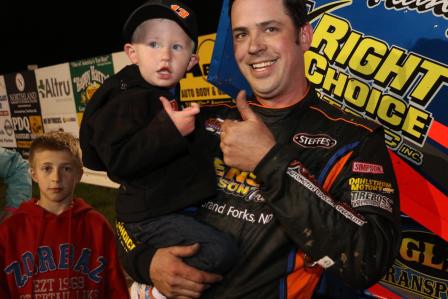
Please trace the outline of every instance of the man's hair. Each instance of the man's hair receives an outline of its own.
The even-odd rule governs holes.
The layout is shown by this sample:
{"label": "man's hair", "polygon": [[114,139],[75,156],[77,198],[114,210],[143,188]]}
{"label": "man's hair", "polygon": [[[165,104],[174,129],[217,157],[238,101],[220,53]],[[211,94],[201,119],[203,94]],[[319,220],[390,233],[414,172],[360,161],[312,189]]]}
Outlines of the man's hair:
{"label": "man's hair", "polygon": [[51,132],[40,135],[32,142],[30,149],[29,159],[30,167],[34,167],[35,153],[47,150],[54,151],[68,151],[75,159],[77,165],[82,169],[83,165],[82,160],[81,150],[79,144],[79,140],[69,133],[65,132],[55,131],[56,132]]}
{"label": "man's hair", "polygon": [[[297,30],[298,30],[306,24],[307,20],[307,9],[305,4],[305,0],[282,0],[285,11],[287,15],[289,15],[295,26]],[[229,3],[229,17],[230,15],[232,6],[235,0],[230,0]]]}

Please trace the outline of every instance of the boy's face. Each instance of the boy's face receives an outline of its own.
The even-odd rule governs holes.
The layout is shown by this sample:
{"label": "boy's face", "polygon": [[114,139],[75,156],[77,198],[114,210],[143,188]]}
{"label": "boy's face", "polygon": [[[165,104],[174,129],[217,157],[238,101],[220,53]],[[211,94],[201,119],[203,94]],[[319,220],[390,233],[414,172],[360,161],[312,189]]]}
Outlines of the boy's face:
{"label": "boy's face", "polygon": [[132,63],[138,64],[140,72],[145,80],[152,85],[161,87],[170,88],[175,86],[184,75],[186,71],[190,70],[198,61],[197,55],[192,53],[193,43],[189,37],[177,23],[168,19],[150,19],[140,25],[143,33],[139,38],[138,42],[125,45],[125,50]]}
{"label": "boy's face", "polygon": [[82,175],[82,171],[71,153],[65,150],[60,151],[46,150],[35,152],[34,161],[31,170],[31,174],[34,181],[39,185],[40,195],[39,205],[46,207],[67,206],[72,202],[74,190],[76,185],[80,180]]}

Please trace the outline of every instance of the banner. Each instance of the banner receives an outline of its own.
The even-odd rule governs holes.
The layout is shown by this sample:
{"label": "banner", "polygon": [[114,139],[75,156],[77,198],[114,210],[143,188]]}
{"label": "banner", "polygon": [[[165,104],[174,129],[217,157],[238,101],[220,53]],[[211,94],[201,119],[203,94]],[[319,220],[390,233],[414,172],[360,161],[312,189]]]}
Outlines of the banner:
{"label": "banner", "polygon": [[96,90],[100,87],[107,78],[114,74],[114,70],[111,55],[105,55],[103,56],[95,57],[74,62],[70,62],[70,71],[72,80],[74,97],[75,99],[75,104],[79,125],[86,105],[93,95]]}
{"label": "banner", "polygon": [[79,130],[77,122],[75,103],[72,88],[69,64],[67,63],[41,68],[35,70],[39,99],[45,132],[56,131],[63,131],[71,133],[78,138]]}
{"label": "banner", "polygon": [[26,71],[22,72],[8,74],[4,76],[5,83],[11,114],[11,118],[14,132],[16,137],[17,149],[24,157],[28,157],[30,145],[35,136],[44,132],[36,84],[35,73],[32,71]]}
{"label": "banner", "polygon": [[207,81],[207,78],[210,66],[215,40],[216,34],[211,34],[207,35],[201,36],[198,39],[198,46],[197,53],[199,57],[199,63],[190,70],[180,82],[181,86],[181,101],[188,103],[193,101],[198,103],[205,104],[221,102],[227,102],[231,100],[229,96]]}

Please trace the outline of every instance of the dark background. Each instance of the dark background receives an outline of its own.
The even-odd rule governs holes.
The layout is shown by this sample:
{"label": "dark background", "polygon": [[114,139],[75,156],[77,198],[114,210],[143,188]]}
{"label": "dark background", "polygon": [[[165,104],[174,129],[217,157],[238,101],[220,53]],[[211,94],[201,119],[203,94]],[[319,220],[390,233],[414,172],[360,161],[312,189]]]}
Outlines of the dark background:
{"label": "dark background", "polygon": [[[3,0],[0,4],[0,74],[8,73],[26,70],[28,65],[35,64],[41,67],[93,57],[123,50],[123,43],[121,39],[121,28],[130,13],[137,7],[146,1],[140,0],[115,0],[104,2],[96,0],[60,1],[37,1]],[[195,10],[198,16],[199,30],[200,35],[215,33],[217,26],[221,8],[222,0],[184,0],[183,2]]]}

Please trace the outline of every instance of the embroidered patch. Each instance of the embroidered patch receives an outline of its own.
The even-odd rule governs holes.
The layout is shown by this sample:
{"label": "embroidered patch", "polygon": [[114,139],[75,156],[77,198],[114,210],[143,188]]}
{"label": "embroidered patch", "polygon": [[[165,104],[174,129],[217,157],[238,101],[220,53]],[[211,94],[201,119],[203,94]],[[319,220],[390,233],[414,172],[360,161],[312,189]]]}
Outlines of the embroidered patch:
{"label": "embroidered patch", "polygon": [[187,10],[183,8],[178,5],[174,4],[172,4],[171,7],[172,10],[180,17],[184,19],[188,17],[190,14]]}
{"label": "embroidered patch", "polygon": [[297,144],[303,147],[308,148],[320,147],[325,148],[330,148],[336,145],[337,141],[331,137],[327,135],[323,134],[315,134],[315,135],[304,133],[298,133],[293,137],[293,141]]}
{"label": "embroidered patch", "polygon": [[211,118],[205,121],[205,128],[206,130],[218,135],[220,135],[221,131],[221,125],[223,121],[222,119],[218,118]]}
{"label": "embroidered patch", "polygon": [[370,206],[377,207],[387,211],[391,213],[392,209],[393,200],[386,196],[372,192],[360,191],[354,191],[350,193],[351,197],[351,203],[353,207]]}
{"label": "embroidered patch", "polygon": [[377,180],[366,178],[361,178],[351,177],[348,182],[350,186],[350,190],[353,191],[374,191],[388,193],[394,193],[395,191],[392,187],[392,183],[385,181],[381,180]]}
{"label": "embroidered patch", "polygon": [[352,171],[358,173],[367,173],[378,174],[382,174],[384,173],[383,168],[381,165],[369,163],[358,162],[354,162],[352,166]]}

